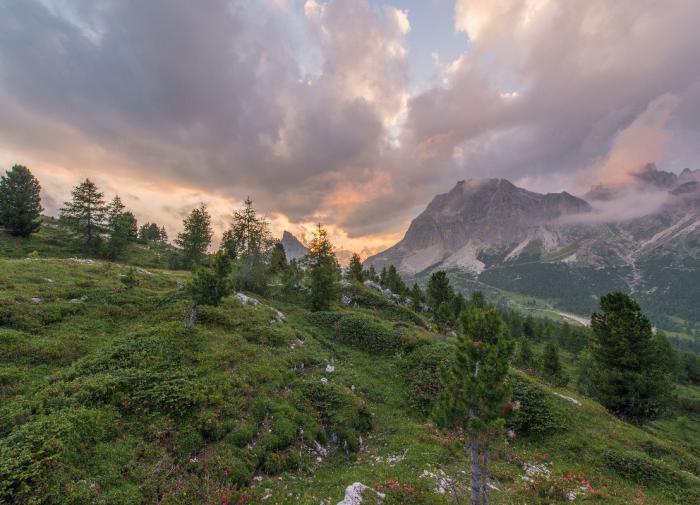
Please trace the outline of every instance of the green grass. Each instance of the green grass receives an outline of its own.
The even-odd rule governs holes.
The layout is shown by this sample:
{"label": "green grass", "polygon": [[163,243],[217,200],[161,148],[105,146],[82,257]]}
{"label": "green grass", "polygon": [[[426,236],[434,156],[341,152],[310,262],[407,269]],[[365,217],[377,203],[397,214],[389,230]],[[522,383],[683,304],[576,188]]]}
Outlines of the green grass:
{"label": "green grass", "polygon": [[[436,432],[425,412],[415,407],[410,356],[419,347],[445,341],[421,315],[391,306],[362,286],[350,288],[362,296],[363,305],[313,316],[302,304],[271,295],[253,307],[228,296],[219,307],[201,307],[195,329],[184,328],[189,304],[176,294],[190,274],[151,268],[137,272],[139,286],[127,290],[119,279],[129,266],[101,261],[88,264],[68,259],[73,255],[62,247],[56,259],[38,236],[19,248],[39,251],[39,259],[23,259],[24,253],[0,260],[0,503],[198,504],[247,503],[301,504],[338,503],[346,486],[358,480],[387,493],[386,503],[454,504],[449,494],[436,493],[439,478],[447,478],[466,493],[468,461],[456,440]],[[642,503],[693,503],[700,499],[700,412],[700,387],[680,387],[681,413],[642,428],[621,422],[595,402],[569,390],[553,388],[538,378],[515,370],[516,379],[527,383],[552,423],[546,430],[538,431],[539,416],[529,421],[529,429],[494,447],[492,503],[523,504],[570,503],[566,495],[587,483],[597,491],[580,494],[575,501],[619,504]],[[526,480],[523,464],[545,464],[550,474]],[[562,352],[565,369],[572,374],[575,356]],[[282,310],[287,321],[272,324],[274,309]],[[581,400],[581,407],[557,396],[555,392]],[[331,361],[336,371],[325,372]]]}

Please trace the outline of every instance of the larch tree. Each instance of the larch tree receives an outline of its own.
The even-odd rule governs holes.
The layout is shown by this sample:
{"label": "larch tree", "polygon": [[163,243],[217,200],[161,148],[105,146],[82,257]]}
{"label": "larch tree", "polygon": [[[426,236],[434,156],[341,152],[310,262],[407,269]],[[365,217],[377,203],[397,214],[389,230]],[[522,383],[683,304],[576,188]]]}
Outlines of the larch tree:
{"label": "larch tree", "polygon": [[26,237],[40,228],[40,215],[43,210],[40,195],[41,187],[38,181],[24,165],[14,165],[10,171],[6,171],[5,175],[0,178],[0,223],[11,235]]}
{"label": "larch tree", "polygon": [[79,235],[86,246],[93,247],[99,242],[100,234],[105,231],[108,207],[104,201],[104,195],[92,181],[86,179],[81,183],[72,189],[72,201],[65,203],[60,212],[60,218],[68,224]]}
{"label": "larch tree", "polygon": [[175,243],[182,249],[185,265],[189,267],[200,264],[204,258],[212,237],[211,219],[206,206],[203,202],[198,208],[193,209],[189,215],[183,221],[184,230],[178,234]]}
{"label": "larch tree", "polygon": [[461,315],[463,332],[458,338],[456,348],[456,359],[443,376],[443,389],[438,398],[433,415],[436,422],[442,429],[461,430],[465,433],[465,449],[469,455],[471,467],[471,505],[487,505],[490,452],[492,442],[503,430],[505,422],[504,415],[510,403],[511,390],[506,380],[512,352],[512,343],[506,336],[504,324],[497,310],[491,307],[483,308],[472,307]]}

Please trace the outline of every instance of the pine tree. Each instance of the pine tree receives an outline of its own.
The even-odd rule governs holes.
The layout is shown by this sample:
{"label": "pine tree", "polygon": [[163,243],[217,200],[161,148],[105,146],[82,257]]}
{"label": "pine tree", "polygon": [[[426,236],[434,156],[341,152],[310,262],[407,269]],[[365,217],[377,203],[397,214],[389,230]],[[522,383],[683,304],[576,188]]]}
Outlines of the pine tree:
{"label": "pine tree", "polygon": [[41,186],[38,181],[27,168],[21,165],[15,165],[0,178],[0,223],[11,235],[26,237],[40,228],[40,215],[43,210],[40,197]]}
{"label": "pine tree", "polygon": [[374,282],[379,282],[379,278],[374,267],[374,265],[370,265],[366,275],[366,278]]}
{"label": "pine tree", "polygon": [[449,303],[454,295],[453,289],[450,285],[449,279],[444,271],[433,272],[429,280],[426,292],[428,301],[428,302],[432,310],[435,311],[443,303]]}
{"label": "pine tree", "polygon": [[395,266],[393,264],[388,267],[385,274],[384,279],[382,286],[396,294],[401,295],[405,293],[407,289],[404,283]]}
{"label": "pine tree", "polygon": [[297,260],[293,258],[288,264],[286,269],[282,272],[282,289],[285,294],[293,294],[301,285],[303,278],[303,272]]}
{"label": "pine tree", "polygon": [[232,238],[235,242],[238,253],[241,257],[245,255],[250,256],[258,257],[266,254],[274,243],[271,235],[269,231],[269,225],[266,219],[258,216],[253,206],[252,200],[248,197],[245,201],[241,209],[234,211],[231,229]]}
{"label": "pine tree", "polygon": [[535,367],[535,356],[533,352],[531,347],[530,342],[527,338],[521,337],[519,341],[518,350],[516,360],[519,365],[526,370],[533,370]]}
{"label": "pine tree", "polygon": [[222,242],[221,240],[219,251],[226,255],[229,259],[233,260],[237,259],[238,255],[238,250],[235,238],[234,238],[232,230],[226,230],[222,236]]}
{"label": "pine tree", "polygon": [[422,305],[425,300],[425,296],[420,286],[415,282],[410,293],[411,301],[411,305],[413,310],[419,312],[422,310]]}
{"label": "pine tree", "polygon": [[234,211],[230,231],[225,235],[226,245],[226,251],[229,256],[235,255],[238,260],[237,269],[235,275],[235,284],[237,289],[246,290],[262,294],[267,291],[267,264],[271,248],[274,243],[267,220],[259,216],[253,207],[253,201],[248,197],[241,209]]}
{"label": "pine tree", "polygon": [[164,244],[168,243],[168,235],[166,230],[164,226],[161,226],[159,233],[158,241]]}
{"label": "pine tree", "polygon": [[115,223],[119,217],[123,214],[125,210],[125,206],[118,195],[115,196],[108,206],[107,209],[107,224],[109,230],[113,230],[115,226]]}
{"label": "pine tree", "polygon": [[607,408],[625,420],[641,422],[657,417],[664,409],[672,392],[672,386],[668,373],[663,370],[662,362],[654,342],[651,324],[642,313],[638,304],[627,295],[621,292],[613,292],[601,297],[600,302],[601,312],[592,314],[591,327],[593,331],[591,353],[597,364],[597,373],[593,379],[596,399]]}
{"label": "pine tree", "polygon": [[132,219],[132,216],[127,213],[123,213],[111,219],[110,225],[109,238],[106,245],[107,251],[107,257],[111,260],[118,259],[123,253],[131,239],[135,224]]}
{"label": "pine tree", "polygon": [[364,278],[364,273],[362,263],[360,257],[357,253],[353,253],[350,261],[348,267],[347,275],[350,280],[354,280],[358,282],[363,282]]}
{"label": "pine tree", "polygon": [[138,225],[137,220],[133,212],[129,211],[125,211],[122,215],[125,221],[125,227],[127,230],[127,234],[129,242],[136,242],[138,238]]}
{"label": "pine tree", "polygon": [[510,389],[506,380],[513,346],[505,334],[503,322],[496,308],[472,308],[462,313],[463,334],[457,339],[456,358],[443,378],[443,389],[438,398],[433,417],[442,429],[459,429],[464,431],[467,437],[465,448],[469,452],[471,465],[471,505],[482,505],[488,503],[488,477],[491,442],[503,428],[505,421],[503,417],[510,400]]}
{"label": "pine tree", "polygon": [[[143,243],[154,242],[162,241],[161,230],[164,234],[165,230],[160,229],[156,223],[146,223],[139,228],[138,235],[138,240]],[[166,236],[167,239],[167,233]]]}
{"label": "pine tree", "polygon": [[461,312],[467,308],[467,301],[462,293],[457,293],[450,302],[451,311],[455,319],[459,318]]}
{"label": "pine tree", "polygon": [[197,208],[193,209],[183,222],[184,227],[184,231],[179,233],[175,242],[182,250],[185,265],[189,267],[200,264],[204,258],[212,237],[211,218],[204,203]]}
{"label": "pine tree", "polygon": [[379,275],[379,284],[384,288],[386,288],[387,271],[387,267],[383,267]]}
{"label": "pine tree", "polygon": [[544,376],[553,384],[557,386],[564,386],[567,384],[568,380],[564,373],[560,360],[557,346],[552,342],[548,342],[545,346],[542,357],[542,371]]}
{"label": "pine tree", "polygon": [[103,200],[104,195],[91,180],[87,179],[72,189],[72,202],[65,202],[65,207],[61,209],[60,217],[80,236],[86,246],[95,247],[99,241],[100,235],[105,229],[105,221],[108,208]]}
{"label": "pine tree", "polygon": [[210,305],[214,306],[218,305],[223,298],[231,292],[231,283],[230,276],[232,269],[231,263],[227,256],[219,252],[214,256],[213,266],[198,266],[195,270],[192,278],[185,289],[191,299],[191,311],[186,325],[190,328],[194,327],[196,320],[196,310],[199,305]]}
{"label": "pine tree", "polygon": [[327,236],[327,232],[319,222],[309,247],[309,252],[305,259],[308,270],[310,286],[310,304],[313,311],[327,310],[338,294],[339,290],[338,282],[340,275],[340,269],[331,244]]}
{"label": "pine tree", "polygon": [[280,241],[277,241],[274,246],[272,250],[270,262],[270,271],[273,273],[283,273],[287,266],[287,261],[285,252],[284,247]]}

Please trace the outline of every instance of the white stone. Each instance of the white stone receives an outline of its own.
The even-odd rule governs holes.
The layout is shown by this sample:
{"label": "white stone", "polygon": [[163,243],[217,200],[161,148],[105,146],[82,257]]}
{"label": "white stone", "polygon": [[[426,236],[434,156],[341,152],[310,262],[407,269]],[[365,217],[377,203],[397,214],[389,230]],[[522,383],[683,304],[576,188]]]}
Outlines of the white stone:
{"label": "white stone", "polygon": [[574,404],[578,406],[582,406],[582,403],[578,400],[574,398],[555,392],[553,394]]}
{"label": "white stone", "polygon": [[376,491],[369,487],[359,482],[355,482],[347,487],[345,491],[344,499],[336,505],[360,505],[363,501],[362,493],[370,492],[378,496],[382,501],[385,497],[385,495]]}
{"label": "white stone", "polygon": [[43,303],[43,299],[40,297],[36,297],[36,296],[31,298],[31,302],[37,304]]}

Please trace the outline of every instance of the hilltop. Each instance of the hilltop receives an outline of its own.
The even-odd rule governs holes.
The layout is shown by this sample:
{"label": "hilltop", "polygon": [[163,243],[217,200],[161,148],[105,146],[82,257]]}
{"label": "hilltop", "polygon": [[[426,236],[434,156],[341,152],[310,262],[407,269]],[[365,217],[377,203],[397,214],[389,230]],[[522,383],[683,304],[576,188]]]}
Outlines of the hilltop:
{"label": "hilltop", "polygon": [[[124,261],[118,263],[75,256],[59,222],[49,222],[26,244],[1,236],[0,272],[0,503],[224,503],[337,504],[354,481],[368,486],[363,504],[383,494],[385,503],[453,504],[452,492],[465,493],[467,458],[454,439],[439,432],[428,422],[442,361],[449,358],[453,338],[437,332],[428,318],[368,285],[343,282],[343,304],[335,303],[330,311],[311,313],[301,296],[285,296],[274,288],[266,295],[230,293],[218,307],[200,306],[197,326],[189,331],[184,325],[189,303],[177,295],[190,273],[163,269],[158,252],[135,243]],[[498,444],[492,460],[492,502],[522,504],[600,501],[606,503],[690,503],[700,499],[699,387],[681,386],[675,414],[644,427],[624,423],[578,391],[550,386],[537,374],[515,369],[510,378],[522,410],[508,421],[513,437]],[[573,376],[579,345],[570,329],[561,351],[566,371]],[[538,353],[549,335],[564,333],[564,326],[541,320],[532,346]],[[127,288],[122,280],[134,264],[137,285]]]}

